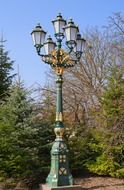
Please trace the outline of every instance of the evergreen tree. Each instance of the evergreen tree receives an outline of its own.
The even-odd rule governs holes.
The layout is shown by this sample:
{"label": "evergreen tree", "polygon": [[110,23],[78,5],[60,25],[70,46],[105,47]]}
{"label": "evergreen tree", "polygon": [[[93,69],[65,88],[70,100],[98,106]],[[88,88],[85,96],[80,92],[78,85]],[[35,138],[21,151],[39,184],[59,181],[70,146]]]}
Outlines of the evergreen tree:
{"label": "evergreen tree", "polygon": [[44,173],[49,170],[45,170],[50,166],[50,152],[51,144],[54,139],[53,132],[53,127],[49,121],[48,122],[43,120],[42,119],[37,112],[36,107],[33,100],[29,96],[28,91],[24,88],[22,83],[19,82],[11,86],[10,93],[8,97],[4,103],[0,105],[0,145],[0,176],[13,177],[19,179],[23,179],[27,181],[32,183],[44,174]]}
{"label": "evergreen tree", "polygon": [[[1,140],[0,147],[0,160],[1,162],[0,167],[1,171],[3,169],[5,173],[9,176],[10,174],[10,176],[17,172],[19,176],[24,169],[24,167],[23,169],[26,153],[25,151],[26,143],[31,135],[33,128],[32,130],[30,122],[31,123],[30,119],[32,110],[31,105],[29,101],[28,102],[26,96],[26,92],[23,88],[21,84],[16,84],[11,88],[10,95],[6,100],[1,106],[0,117],[0,129],[1,133],[0,142]],[[20,163],[23,163],[22,168],[20,164]],[[18,163],[18,168],[17,166]]]}
{"label": "evergreen tree", "polygon": [[[124,135],[123,137],[124,129],[124,77],[123,79],[124,68],[117,65],[111,68],[110,69],[110,75],[108,78],[108,82],[107,86],[102,98],[102,113],[104,117],[106,129],[109,134],[109,141],[111,145],[118,145],[123,143],[124,141]],[[111,133],[111,137],[110,135]]]}
{"label": "evergreen tree", "polygon": [[[124,90],[123,67],[115,66],[111,68],[110,69],[110,75],[108,78],[107,86],[102,98],[102,103],[101,101],[102,106],[101,117],[102,115],[101,129],[97,130],[95,137],[98,141],[94,148],[97,148],[97,152],[101,153],[97,156],[95,161],[91,161],[88,165],[89,170],[98,174],[103,175],[107,175],[119,177],[124,177]],[[100,118],[100,113],[99,116]]]}
{"label": "evergreen tree", "polygon": [[8,92],[8,90],[12,82],[12,79],[14,75],[11,74],[11,72],[13,69],[13,65],[14,61],[11,60],[8,54],[8,51],[5,51],[5,49],[3,43],[6,42],[2,39],[1,38],[0,45],[0,100],[3,99],[4,99]]}

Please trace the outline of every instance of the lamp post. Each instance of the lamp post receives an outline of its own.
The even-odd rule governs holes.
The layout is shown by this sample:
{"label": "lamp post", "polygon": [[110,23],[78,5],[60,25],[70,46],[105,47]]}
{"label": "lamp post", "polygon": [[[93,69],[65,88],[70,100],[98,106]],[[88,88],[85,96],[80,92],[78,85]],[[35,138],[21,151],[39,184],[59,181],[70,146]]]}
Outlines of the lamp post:
{"label": "lamp post", "polygon": [[[56,82],[57,89],[56,108],[56,118],[54,131],[56,135],[56,138],[51,151],[51,167],[50,172],[46,180],[47,185],[51,187],[65,186],[69,186],[73,185],[73,179],[71,174],[69,170],[68,156],[68,152],[69,152],[63,137],[64,133],[63,114],[62,90],[63,79],[62,76],[65,69],[72,67],[79,62],[80,59],[83,51],[83,46],[85,42],[85,38],[84,40],[79,33],[79,29],[74,23],[72,19],[69,20],[68,23],[63,18],[61,14],[59,13],[56,19],[52,21],[54,27],[56,42],[56,44],[49,35],[46,41],[45,40],[46,33],[39,24],[34,29],[31,34],[33,39],[34,45],[38,54],[42,59],[42,61],[50,65],[55,71],[57,77]],[[65,51],[62,47],[62,44],[64,41],[67,47]],[[42,54],[42,51],[44,47],[45,53],[46,54]]]}

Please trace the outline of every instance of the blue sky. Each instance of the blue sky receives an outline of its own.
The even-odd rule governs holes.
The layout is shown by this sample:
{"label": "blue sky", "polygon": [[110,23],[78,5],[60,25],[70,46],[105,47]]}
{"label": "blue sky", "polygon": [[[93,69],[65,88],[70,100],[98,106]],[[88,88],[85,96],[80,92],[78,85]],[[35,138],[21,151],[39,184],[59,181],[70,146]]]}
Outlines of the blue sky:
{"label": "blue sky", "polygon": [[21,77],[25,82],[25,86],[30,86],[35,83],[39,83],[40,85],[44,85],[47,81],[46,73],[49,68],[49,66],[41,62],[40,57],[37,55],[32,43],[32,40],[30,34],[35,25],[40,22],[45,31],[52,35],[54,33],[52,24],[51,20],[55,18],[59,11],[61,12],[64,18],[68,20],[71,16],[76,24],[80,26],[80,31],[84,31],[87,27],[94,26],[102,26],[107,24],[109,16],[116,12],[122,12],[122,15],[124,15],[124,0],[0,0],[0,36],[3,32],[4,37],[7,41],[5,44],[6,48],[9,52],[9,56],[10,56],[12,60],[15,60],[14,68],[16,73],[19,64],[19,68]]}

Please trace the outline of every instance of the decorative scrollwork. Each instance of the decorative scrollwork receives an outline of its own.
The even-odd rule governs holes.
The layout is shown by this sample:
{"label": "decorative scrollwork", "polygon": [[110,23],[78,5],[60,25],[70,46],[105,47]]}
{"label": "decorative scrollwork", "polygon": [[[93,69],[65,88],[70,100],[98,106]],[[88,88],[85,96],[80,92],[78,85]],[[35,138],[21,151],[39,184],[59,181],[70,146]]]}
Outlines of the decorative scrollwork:
{"label": "decorative scrollwork", "polygon": [[77,58],[76,60],[73,53],[71,54],[70,54],[62,49],[58,49],[57,51],[56,49],[52,51],[50,55],[46,55],[42,57],[42,59],[45,63],[50,64],[53,69],[54,69],[57,74],[63,74],[65,68],[73,67],[76,64],[77,60]]}

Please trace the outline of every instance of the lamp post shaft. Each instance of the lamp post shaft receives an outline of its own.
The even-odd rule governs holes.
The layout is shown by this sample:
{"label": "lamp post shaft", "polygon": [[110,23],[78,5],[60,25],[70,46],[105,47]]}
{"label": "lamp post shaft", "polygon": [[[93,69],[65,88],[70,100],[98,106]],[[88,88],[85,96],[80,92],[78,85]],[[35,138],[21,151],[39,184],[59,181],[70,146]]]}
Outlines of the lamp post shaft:
{"label": "lamp post shaft", "polygon": [[46,180],[47,184],[48,185],[54,187],[62,186],[66,186],[73,185],[73,179],[71,174],[69,170],[68,153],[69,151],[63,138],[64,129],[63,120],[62,115],[63,117],[63,113],[62,94],[62,82],[63,84],[62,75],[58,73],[56,83],[57,87],[57,91],[56,108],[56,122],[54,130],[56,135],[56,138],[54,143],[52,147],[51,154],[51,169],[49,174]]}
{"label": "lamp post shaft", "polygon": [[63,107],[62,92],[62,84],[63,82],[62,75],[57,75],[56,85],[57,87],[57,91],[56,106],[56,121],[61,121],[62,123],[63,119]]}

